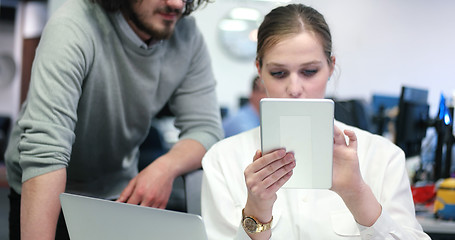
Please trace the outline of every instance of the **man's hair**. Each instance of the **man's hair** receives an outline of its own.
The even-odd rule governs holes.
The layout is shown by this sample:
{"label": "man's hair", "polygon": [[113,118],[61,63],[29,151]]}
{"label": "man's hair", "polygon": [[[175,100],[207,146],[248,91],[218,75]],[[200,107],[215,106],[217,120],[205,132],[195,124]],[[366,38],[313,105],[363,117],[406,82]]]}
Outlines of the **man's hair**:
{"label": "man's hair", "polygon": [[[98,4],[104,9],[109,12],[113,12],[121,10],[125,10],[130,11],[131,7],[130,8],[130,4],[134,3],[134,1],[143,1],[141,0],[90,0],[93,2]],[[195,1],[185,3],[185,5],[183,15],[184,16],[190,15],[191,13],[200,7],[207,4],[211,2],[211,0],[193,0]]]}

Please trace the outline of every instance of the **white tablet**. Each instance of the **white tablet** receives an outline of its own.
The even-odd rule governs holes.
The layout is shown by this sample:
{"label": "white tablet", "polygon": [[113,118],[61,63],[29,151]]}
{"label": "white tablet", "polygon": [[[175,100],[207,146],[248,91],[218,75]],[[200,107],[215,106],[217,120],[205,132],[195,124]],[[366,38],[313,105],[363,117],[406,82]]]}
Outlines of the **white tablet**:
{"label": "white tablet", "polygon": [[296,163],[293,174],[283,188],[327,189],[331,187],[332,181],[333,134],[334,114],[334,101],[327,99],[297,99],[275,98],[263,98],[260,103],[261,123],[261,136],[262,152],[266,153],[279,148],[284,148],[288,151],[294,152]]}

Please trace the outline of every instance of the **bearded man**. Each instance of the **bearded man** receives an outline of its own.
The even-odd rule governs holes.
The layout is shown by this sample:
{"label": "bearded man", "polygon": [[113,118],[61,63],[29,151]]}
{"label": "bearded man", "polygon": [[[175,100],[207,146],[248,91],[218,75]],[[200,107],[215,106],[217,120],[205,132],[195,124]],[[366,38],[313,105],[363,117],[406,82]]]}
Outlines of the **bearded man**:
{"label": "bearded man", "polygon": [[[210,146],[223,137],[219,108],[215,91],[215,81],[207,48],[194,19],[188,15],[208,0],[175,0],[68,0],[47,22],[37,49],[33,65],[29,92],[13,130],[5,156],[10,193],[10,239],[67,239],[68,235],[62,218],[59,193],[67,192],[151,207],[165,208],[169,199],[174,178],[201,167],[201,159]],[[179,141],[165,154],[158,158],[139,173],[137,167],[140,145],[147,136],[152,119],[166,103],[175,116],[175,125],[180,131]]]}

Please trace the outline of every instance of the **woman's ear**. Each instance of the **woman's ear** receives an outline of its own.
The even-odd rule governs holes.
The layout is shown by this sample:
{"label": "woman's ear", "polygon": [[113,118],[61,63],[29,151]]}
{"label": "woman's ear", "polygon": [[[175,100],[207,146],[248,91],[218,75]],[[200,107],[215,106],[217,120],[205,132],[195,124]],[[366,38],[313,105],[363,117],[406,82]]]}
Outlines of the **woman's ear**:
{"label": "woman's ear", "polygon": [[261,68],[260,64],[258,60],[256,60],[255,63],[257,70],[258,75],[260,79],[262,79]]}
{"label": "woman's ear", "polygon": [[330,72],[330,76],[332,76],[333,73],[335,68],[336,63],[336,59],[335,56],[331,56],[331,64],[330,68],[331,68]]}
{"label": "woman's ear", "polygon": [[261,66],[259,61],[257,59],[255,63],[257,70],[258,75],[260,82],[259,80],[259,84],[261,84],[263,89],[264,89],[266,96],[269,97],[268,91],[266,86],[265,85],[264,81],[262,77]]}

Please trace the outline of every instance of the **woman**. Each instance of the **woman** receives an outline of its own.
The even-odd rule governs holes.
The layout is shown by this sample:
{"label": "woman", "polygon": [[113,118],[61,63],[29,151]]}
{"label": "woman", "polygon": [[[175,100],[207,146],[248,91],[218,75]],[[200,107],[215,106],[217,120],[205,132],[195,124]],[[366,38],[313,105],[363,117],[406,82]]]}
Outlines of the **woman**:
{"label": "woman", "polygon": [[[404,153],[397,147],[386,139],[335,121],[333,156],[333,181],[331,190],[293,189],[279,189],[291,176],[296,163],[293,154],[282,149],[267,153],[260,153],[260,134],[258,128],[224,140],[213,146],[203,159],[204,174],[202,192],[202,213],[210,239],[397,239],[429,239],[415,218],[414,207],[405,165]],[[269,97],[280,98],[324,98],[327,81],[334,71],[335,59],[332,55],[330,31],[322,15],[312,8],[299,4],[293,4],[274,9],[266,16],[258,31],[258,42],[256,64],[259,75],[267,91]]]}

